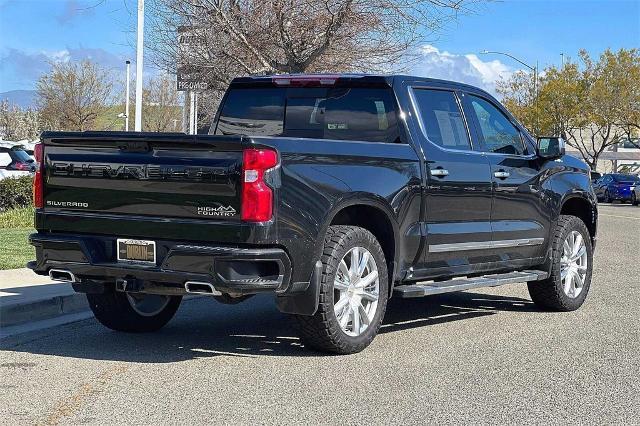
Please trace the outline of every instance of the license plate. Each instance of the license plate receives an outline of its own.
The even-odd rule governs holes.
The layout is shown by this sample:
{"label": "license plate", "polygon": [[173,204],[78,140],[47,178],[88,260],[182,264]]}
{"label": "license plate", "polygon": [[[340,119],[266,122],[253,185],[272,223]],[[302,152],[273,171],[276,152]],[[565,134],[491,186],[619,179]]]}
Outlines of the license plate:
{"label": "license plate", "polygon": [[156,257],[155,242],[153,241],[126,239],[117,239],[117,257],[118,261],[145,263],[156,263]]}

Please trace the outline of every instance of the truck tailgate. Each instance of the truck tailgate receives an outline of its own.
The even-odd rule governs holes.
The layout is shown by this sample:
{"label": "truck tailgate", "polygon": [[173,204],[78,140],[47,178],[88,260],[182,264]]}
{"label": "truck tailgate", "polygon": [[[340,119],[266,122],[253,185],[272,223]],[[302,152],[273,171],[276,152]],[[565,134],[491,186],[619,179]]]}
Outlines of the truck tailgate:
{"label": "truck tailgate", "polygon": [[75,212],[102,213],[112,215],[199,219],[209,221],[240,221],[242,150],[246,145],[241,137],[189,136],[181,134],[79,133],[43,135],[45,168],[44,212]]}

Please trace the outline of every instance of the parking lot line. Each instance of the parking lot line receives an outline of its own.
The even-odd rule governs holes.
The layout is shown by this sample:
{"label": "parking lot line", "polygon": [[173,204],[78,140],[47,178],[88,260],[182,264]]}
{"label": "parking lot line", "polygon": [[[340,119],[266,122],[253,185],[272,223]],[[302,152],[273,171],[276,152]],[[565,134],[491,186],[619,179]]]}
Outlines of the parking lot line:
{"label": "parking lot line", "polygon": [[640,220],[640,218],[636,217],[623,216],[606,214],[602,213],[599,213],[599,216],[605,216],[619,218],[629,219],[636,220]]}

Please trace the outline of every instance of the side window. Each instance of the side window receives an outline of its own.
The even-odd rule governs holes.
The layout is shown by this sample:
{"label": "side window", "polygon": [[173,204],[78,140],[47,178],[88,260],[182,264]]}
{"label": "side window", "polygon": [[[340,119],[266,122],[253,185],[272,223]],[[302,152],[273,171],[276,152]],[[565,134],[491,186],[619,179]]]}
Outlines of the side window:
{"label": "side window", "polygon": [[471,150],[471,146],[465,124],[457,101],[454,93],[450,91],[426,89],[415,89],[414,93],[422,122],[424,126],[425,136],[433,143],[444,148],[460,150]]}
{"label": "side window", "polygon": [[[396,118],[396,110],[391,91],[386,89],[350,88],[333,88],[327,90],[323,96],[303,97],[289,97],[287,101],[285,119],[284,135],[294,137],[310,137],[340,140],[353,140],[394,143],[399,142],[399,134]],[[313,96],[313,91],[308,94]]]}
{"label": "side window", "polygon": [[501,111],[489,102],[479,97],[469,95],[471,105],[480,128],[481,136],[483,141],[484,149],[489,152],[520,155],[524,154],[524,147],[520,133],[517,129]]}

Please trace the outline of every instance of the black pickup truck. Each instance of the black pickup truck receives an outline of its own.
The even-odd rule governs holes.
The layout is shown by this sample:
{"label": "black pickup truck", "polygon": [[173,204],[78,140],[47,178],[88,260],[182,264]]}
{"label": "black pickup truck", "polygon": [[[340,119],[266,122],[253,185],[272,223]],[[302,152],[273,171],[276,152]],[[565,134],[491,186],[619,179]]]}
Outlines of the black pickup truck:
{"label": "black pickup truck", "polygon": [[526,281],[533,303],[544,309],[567,311],[579,308],[589,292],[597,224],[597,205],[586,164],[565,154],[563,140],[553,137],[534,139],[491,95],[477,88],[452,82],[406,76],[344,75],[285,75],[236,78],[229,87],[208,135],[101,132],[46,132],[35,152],[39,164],[34,186],[36,232],[30,238],[38,258],[27,265],[38,273],[73,283],[74,290],[86,293],[96,319],[111,329],[130,332],[157,331],[173,317],[184,294],[206,294],[223,303],[237,303],[257,293],[272,293],[280,311],[293,314],[305,346],[337,353],[354,353],[367,347],[378,332],[390,297],[409,298]]}

